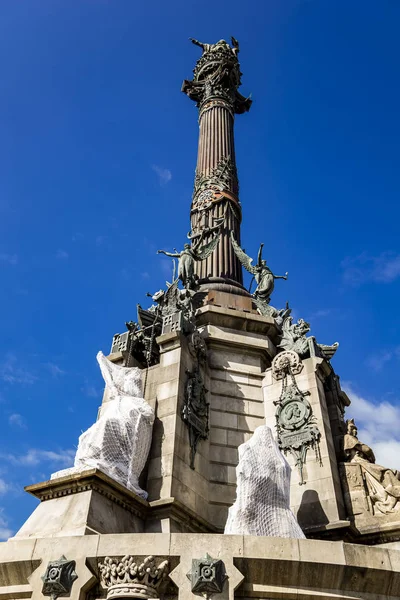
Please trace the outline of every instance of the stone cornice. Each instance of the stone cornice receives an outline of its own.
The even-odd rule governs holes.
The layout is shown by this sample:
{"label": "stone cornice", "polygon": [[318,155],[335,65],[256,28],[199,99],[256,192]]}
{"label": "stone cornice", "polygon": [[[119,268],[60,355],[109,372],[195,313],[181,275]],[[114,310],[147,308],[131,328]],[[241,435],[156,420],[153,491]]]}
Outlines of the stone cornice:
{"label": "stone cornice", "polygon": [[106,475],[98,469],[91,469],[78,473],[31,485],[24,488],[27,492],[40,499],[41,502],[74,494],[89,491],[95,491],[135,515],[143,519],[146,516],[149,506],[147,502]]}

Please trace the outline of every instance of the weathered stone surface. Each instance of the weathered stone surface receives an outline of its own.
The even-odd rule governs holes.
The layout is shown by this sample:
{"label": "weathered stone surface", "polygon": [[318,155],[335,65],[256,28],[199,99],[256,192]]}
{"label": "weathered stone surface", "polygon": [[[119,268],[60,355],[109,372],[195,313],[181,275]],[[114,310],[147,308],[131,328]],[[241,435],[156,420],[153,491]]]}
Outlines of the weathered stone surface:
{"label": "weathered stone surface", "polygon": [[[309,358],[302,361],[303,368],[300,373],[295,375],[297,385],[302,392],[309,391],[308,401],[311,405],[316,424],[321,434],[318,460],[313,451],[309,448],[306,461],[303,467],[303,479],[306,483],[300,486],[301,479],[292,456],[287,454],[288,461],[292,468],[291,495],[291,507],[304,531],[315,531],[319,526],[321,531],[325,531],[330,524],[341,523],[346,517],[343,494],[337,464],[337,460],[322,380],[325,376],[325,361],[320,358]],[[281,393],[281,382],[273,377],[267,371],[263,385],[265,405],[266,424],[275,429],[275,417],[276,407],[273,401],[277,401]]]}
{"label": "weathered stone surface", "polygon": [[139,557],[154,556],[156,565],[167,559],[171,565],[171,578],[177,587],[176,592],[181,600],[193,600],[190,582],[185,575],[190,571],[193,559],[199,559],[207,553],[224,562],[229,579],[223,593],[225,598],[232,598],[235,587],[241,596],[293,600],[293,596],[310,600],[320,598],[365,598],[369,600],[380,600],[386,597],[396,600],[400,597],[399,577],[400,565],[400,552],[396,550],[315,540],[293,540],[278,538],[243,536],[229,536],[214,534],[149,533],[145,534],[127,534],[97,535],[12,541],[0,544],[0,599],[31,597],[35,600],[42,598],[42,576],[48,563],[63,554],[70,560],[76,561],[76,572],[78,576],[71,590],[71,600],[80,600],[90,590],[94,590],[97,580],[97,564],[107,556],[120,558],[130,554]]}
{"label": "weathered stone surface", "polygon": [[144,530],[144,522],[147,509],[147,503],[136,495],[101,472],[95,469],[34,485],[28,486],[27,491],[39,498],[41,502],[18,532],[14,538],[58,537],[104,533],[140,532]]}

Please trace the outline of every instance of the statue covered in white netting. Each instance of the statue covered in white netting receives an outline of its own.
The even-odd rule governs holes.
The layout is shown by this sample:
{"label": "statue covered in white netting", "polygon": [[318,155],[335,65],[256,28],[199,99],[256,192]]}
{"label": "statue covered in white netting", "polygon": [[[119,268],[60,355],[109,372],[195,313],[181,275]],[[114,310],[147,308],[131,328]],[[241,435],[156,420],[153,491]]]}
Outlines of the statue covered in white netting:
{"label": "statue covered in white netting", "polygon": [[73,468],[57,472],[52,474],[51,479],[93,468],[98,469],[141,497],[147,498],[147,493],[139,487],[138,479],[145,465],[150,448],[154,418],[154,411],[143,397],[141,371],[138,367],[125,367],[114,364],[99,351],[97,358],[107,388],[109,401],[103,405],[100,418],[87,430],[80,435]]}
{"label": "statue covered in white netting", "polygon": [[301,538],[305,537],[290,508],[290,484],[291,468],[281,452],[270,428],[265,425],[257,428],[249,441],[239,446],[239,463],[236,469],[237,479],[237,495],[235,503],[230,507],[227,521],[224,533],[245,535]]}

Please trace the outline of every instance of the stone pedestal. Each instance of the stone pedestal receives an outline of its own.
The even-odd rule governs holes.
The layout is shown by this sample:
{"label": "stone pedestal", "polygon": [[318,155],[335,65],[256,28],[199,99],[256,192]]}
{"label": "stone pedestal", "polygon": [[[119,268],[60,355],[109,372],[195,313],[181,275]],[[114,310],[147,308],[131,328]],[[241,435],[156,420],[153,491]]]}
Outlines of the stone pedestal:
{"label": "stone pedestal", "polygon": [[187,391],[188,375],[196,366],[197,360],[190,337],[179,332],[167,333],[157,339],[160,349],[160,364],[147,370],[144,376],[146,398],[156,410],[153,438],[144,488],[148,490],[152,512],[146,523],[145,530],[167,532],[206,531],[223,531],[229,507],[234,501],[236,493],[236,468],[238,460],[237,446],[250,438],[256,427],[265,423],[262,389],[263,373],[276,352],[271,340],[277,333],[273,319],[237,309],[206,305],[197,312],[197,326],[207,349],[207,356],[201,369],[209,411],[209,433],[207,439],[199,441],[194,460],[194,469],[191,468],[189,429],[182,419],[182,409]]}
{"label": "stone pedestal", "polygon": [[149,504],[97,469],[93,469],[76,474],[28,486],[25,490],[39,499],[40,503],[16,535],[15,539],[25,538],[69,536],[114,533],[136,533],[144,531],[144,524]]}
{"label": "stone pedestal", "polygon": [[[50,564],[59,561],[61,556],[73,563],[76,576],[68,585],[68,597],[72,600],[112,597],[113,590],[105,589],[101,568],[107,557],[125,563],[132,555],[136,563],[153,564],[167,572],[165,596],[171,600],[195,600],[200,597],[193,592],[193,577],[187,577],[201,560],[208,556],[222,562],[228,578],[223,581],[222,590],[211,598],[224,600],[257,598],[276,600],[366,599],[371,600],[398,600],[400,596],[400,552],[396,550],[317,540],[295,540],[278,538],[197,534],[115,534],[21,540],[0,543],[0,598],[4,600],[30,598],[34,600],[43,600],[44,577]],[[148,580],[143,572],[132,576],[133,583],[126,586],[128,593],[135,587],[143,586],[147,593],[141,597],[164,597],[151,576]]]}
{"label": "stone pedestal", "polygon": [[[291,490],[291,507],[305,533],[310,534],[336,528],[341,529],[348,527],[350,523],[346,519],[346,515],[329,415],[324,389],[324,381],[331,368],[324,359],[314,357],[303,360],[303,369],[296,377],[297,385],[302,392],[310,392],[307,398],[311,406],[316,425],[321,435],[318,454],[309,447],[303,471],[304,483],[300,485],[301,481],[293,456],[288,453],[287,458],[292,467]],[[263,382],[263,389],[265,405],[266,424],[276,431],[276,414],[277,406],[273,403],[279,399],[282,388],[282,381],[275,379],[271,369],[268,369]]]}

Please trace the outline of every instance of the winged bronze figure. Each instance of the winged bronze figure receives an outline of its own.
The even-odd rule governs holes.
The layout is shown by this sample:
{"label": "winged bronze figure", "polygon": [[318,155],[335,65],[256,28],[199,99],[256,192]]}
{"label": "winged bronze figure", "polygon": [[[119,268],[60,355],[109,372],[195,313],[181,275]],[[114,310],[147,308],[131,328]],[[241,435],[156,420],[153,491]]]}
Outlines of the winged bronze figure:
{"label": "winged bronze figure", "polygon": [[173,258],[178,258],[178,278],[186,289],[196,289],[198,277],[194,272],[194,265],[195,261],[201,261],[207,259],[212,253],[216,247],[219,241],[220,233],[217,233],[207,244],[201,245],[203,235],[196,245],[192,246],[186,243],[183,250],[179,252],[172,253],[162,250],[158,250],[157,253],[161,253]]}
{"label": "winged bronze figure", "polygon": [[257,287],[253,295],[255,298],[260,300],[266,304],[269,304],[271,294],[273,292],[276,279],[287,279],[288,273],[283,276],[275,276],[267,265],[266,260],[262,260],[262,251],[264,244],[260,244],[256,265],[252,265],[253,259],[249,257],[239,245],[235,239],[233,232],[231,232],[231,242],[236,255],[244,268],[253,275],[257,283]]}

